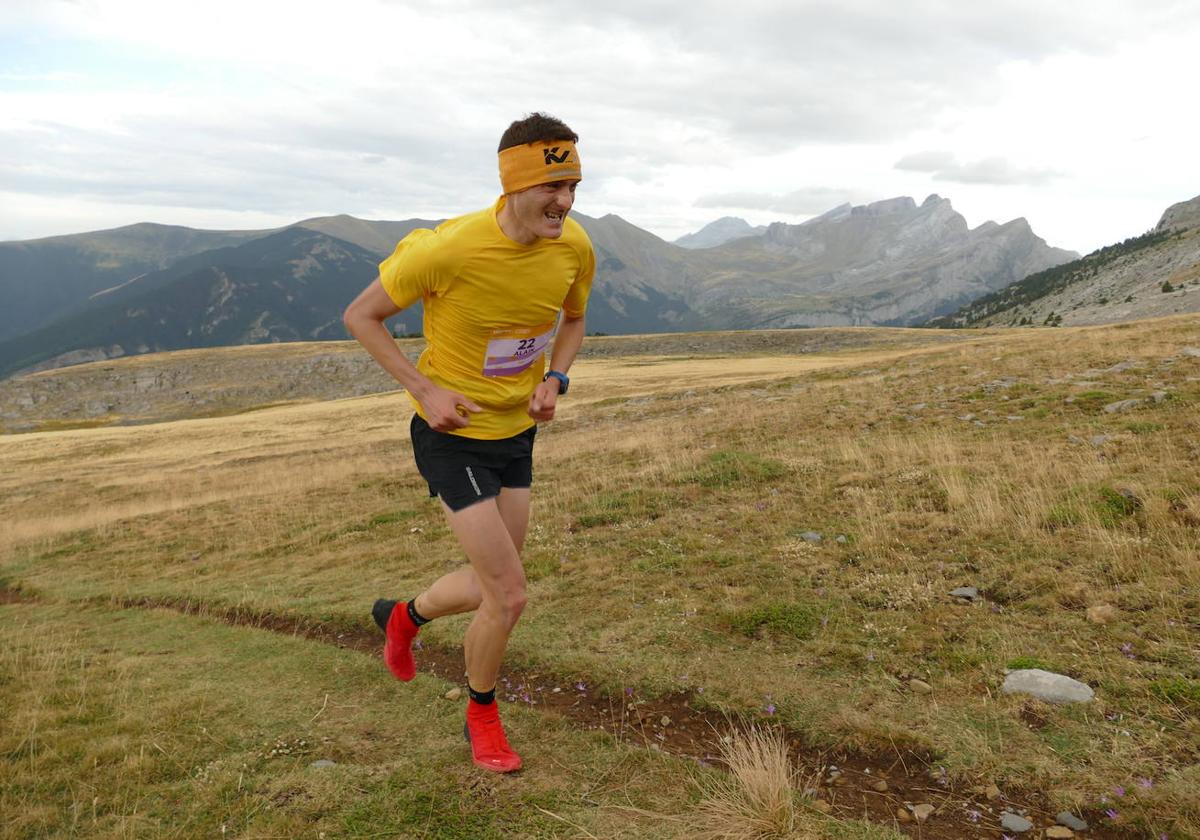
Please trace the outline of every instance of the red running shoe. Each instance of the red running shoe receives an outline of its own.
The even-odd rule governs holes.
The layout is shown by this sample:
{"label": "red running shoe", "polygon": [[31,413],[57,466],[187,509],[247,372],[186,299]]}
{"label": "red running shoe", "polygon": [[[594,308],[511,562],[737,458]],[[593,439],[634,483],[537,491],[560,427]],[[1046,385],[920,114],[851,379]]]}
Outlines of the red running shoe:
{"label": "red running shoe", "polygon": [[471,746],[473,763],[477,766],[490,771],[504,773],[512,772],[520,769],[523,761],[511,748],[507,741],[499,716],[496,703],[481,705],[472,700],[468,704],[466,723],[464,729],[464,735]]}
{"label": "red running shoe", "polygon": [[394,676],[403,681],[411,681],[415,675],[415,665],[411,650],[412,641],[420,630],[409,617],[406,602],[397,602],[380,599],[374,604],[373,616],[385,634],[385,644],[383,654],[384,661]]}

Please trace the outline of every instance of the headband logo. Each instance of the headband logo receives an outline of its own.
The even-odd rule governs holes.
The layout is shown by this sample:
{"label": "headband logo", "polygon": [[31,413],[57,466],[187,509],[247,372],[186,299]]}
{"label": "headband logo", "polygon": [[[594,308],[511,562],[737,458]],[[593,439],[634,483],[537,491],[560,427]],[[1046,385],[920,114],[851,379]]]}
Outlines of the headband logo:
{"label": "headband logo", "polygon": [[544,149],[543,152],[546,166],[555,163],[563,163],[567,160],[571,153],[569,149],[563,152],[561,156],[558,155],[559,147],[553,147],[548,149]]}

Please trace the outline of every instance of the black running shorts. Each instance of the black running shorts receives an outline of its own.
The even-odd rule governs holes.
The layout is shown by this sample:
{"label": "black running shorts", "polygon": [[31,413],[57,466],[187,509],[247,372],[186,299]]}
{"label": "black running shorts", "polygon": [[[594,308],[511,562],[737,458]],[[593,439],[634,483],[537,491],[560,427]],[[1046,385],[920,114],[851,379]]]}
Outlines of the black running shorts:
{"label": "black running shorts", "polygon": [[536,430],[536,425],[513,437],[497,440],[480,440],[436,431],[420,416],[414,414],[409,427],[417,469],[428,484],[431,497],[438,496],[453,511],[458,511],[472,504],[498,495],[502,487],[528,488],[532,481],[532,452]]}

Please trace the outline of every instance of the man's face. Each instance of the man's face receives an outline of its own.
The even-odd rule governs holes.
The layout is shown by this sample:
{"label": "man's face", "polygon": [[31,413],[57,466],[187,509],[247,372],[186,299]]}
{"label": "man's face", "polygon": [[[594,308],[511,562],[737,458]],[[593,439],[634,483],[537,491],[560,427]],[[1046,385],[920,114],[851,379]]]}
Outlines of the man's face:
{"label": "man's face", "polygon": [[564,180],[534,186],[510,195],[507,199],[522,240],[528,238],[557,239],[562,235],[565,218],[572,207],[578,180]]}

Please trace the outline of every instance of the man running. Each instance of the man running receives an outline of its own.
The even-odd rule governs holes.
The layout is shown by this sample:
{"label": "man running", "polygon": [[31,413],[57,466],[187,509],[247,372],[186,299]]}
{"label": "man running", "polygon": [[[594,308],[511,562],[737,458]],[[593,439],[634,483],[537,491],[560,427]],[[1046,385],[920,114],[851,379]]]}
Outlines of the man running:
{"label": "man running", "polygon": [[[476,765],[496,772],[519,770],[522,761],[508,744],[495,702],[495,685],[508,638],[526,603],[525,578],[520,557],[528,522],[535,424],[553,419],[558,397],[568,391],[568,371],[584,338],[584,316],[595,264],[593,249],[584,229],[568,216],[581,175],[576,134],[560,120],[536,112],[510,125],[499,142],[499,168],[503,195],[489,208],[409,233],[381,265],[379,276],[348,306],[343,319],[348,330],[407,391],[416,411],[410,429],[416,466],[443,508],[469,564],[442,577],[410,601],[378,600],[372,615],[385,633],[384,659],[395,677],[407,681],[416,673],[410,645],[423,623],[445,615],[476,611],[463,640],[470,696],[465,729]],[[419,300],[423,302],[426,347],[414,368],[393,341],[383,321]],[[548,371],[543,356],[558,323]]]}

